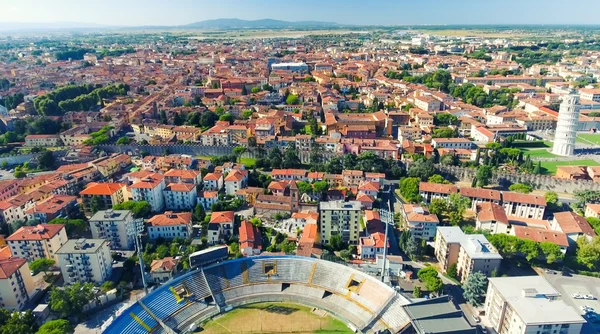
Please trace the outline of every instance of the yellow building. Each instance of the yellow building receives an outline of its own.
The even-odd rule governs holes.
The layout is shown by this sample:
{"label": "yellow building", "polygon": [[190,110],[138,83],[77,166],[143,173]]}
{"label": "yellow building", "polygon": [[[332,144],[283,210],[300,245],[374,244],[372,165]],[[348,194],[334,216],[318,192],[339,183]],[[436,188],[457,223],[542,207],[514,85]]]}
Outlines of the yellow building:
{"label": "yellow building", "polygon": [[20,311],[25,307],[30,297],[34,290],[34,284],[30,272],[29,266],[25,258],[11,257],[12,258],[0,259],[0,308],[9,310],[10,311]]}

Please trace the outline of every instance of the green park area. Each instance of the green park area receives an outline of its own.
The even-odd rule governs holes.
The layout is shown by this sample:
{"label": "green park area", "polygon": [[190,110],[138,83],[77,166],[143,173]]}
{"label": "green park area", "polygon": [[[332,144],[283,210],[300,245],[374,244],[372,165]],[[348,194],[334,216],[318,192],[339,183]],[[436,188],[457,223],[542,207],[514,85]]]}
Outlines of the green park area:
{"label": "green park area", "polygon": [[595,133],[597,134],[591,133],[581,133],[577,135],[577,142],[580,143],[590,145],[600,145],[600,133]]}
{"label": "green park area", "polygon": [[560,161],[541,161],[542,172],[547,175],[553,175],[556,173],[557,167],[562,166],[596,166],[600,165],[600,163],[596,161],[589,159],[584,160]]}

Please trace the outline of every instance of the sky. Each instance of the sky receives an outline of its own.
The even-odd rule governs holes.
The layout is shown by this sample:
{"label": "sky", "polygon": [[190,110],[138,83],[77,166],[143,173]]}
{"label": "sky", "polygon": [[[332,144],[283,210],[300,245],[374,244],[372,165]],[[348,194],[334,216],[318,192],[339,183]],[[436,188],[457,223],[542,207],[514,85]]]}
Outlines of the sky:
{"label": "sky", "polygon": [[259,19],[268,18],[292,21],[310,20],[335,22],[345,24],[370,25],[456,24],[600,24],[600,0],[399,0],[255,0],[42,0],[0,0],[0,22],[30,22],[37,23],[60,22],[72,22],[122,26],[159,25],[181,25],[204,20],[222,18]]}

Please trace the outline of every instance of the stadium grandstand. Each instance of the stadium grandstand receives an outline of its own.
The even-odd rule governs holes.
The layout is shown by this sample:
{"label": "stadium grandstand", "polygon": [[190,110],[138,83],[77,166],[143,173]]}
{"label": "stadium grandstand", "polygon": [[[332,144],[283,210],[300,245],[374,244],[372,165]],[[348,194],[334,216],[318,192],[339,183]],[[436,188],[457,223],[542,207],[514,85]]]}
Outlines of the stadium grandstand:
{"label": "stadium grandstand", "polygon": [[395,292],[395,290],[369,275],[337,263],[312,258],[289,256],[265,256],[244,258],[222,262],[198,269],[167,282],[154,290],[124,311],[105,327],[104,333],[186,333],[193,324],[197,324],[242,305],[265,302],[291,302],[321,309],[326,311],[344,323],[351,329],[360,333],[375,333],[386,331],[397,333],[409,325],[411,321],[403,306],[409,304],[408,300]]}

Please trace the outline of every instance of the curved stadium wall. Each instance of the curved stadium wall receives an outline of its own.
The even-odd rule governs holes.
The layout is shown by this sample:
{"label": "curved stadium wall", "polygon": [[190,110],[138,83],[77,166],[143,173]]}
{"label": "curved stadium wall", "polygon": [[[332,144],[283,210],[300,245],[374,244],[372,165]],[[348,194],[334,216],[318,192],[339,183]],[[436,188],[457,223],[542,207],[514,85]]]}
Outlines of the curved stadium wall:
{"label": "curved stadium wall", "polygon": [[410,319],[402,307],[410,302],[390,287],[369,275],[340,264],[311,258],[290,256],[265,256],[244,258],[227,261],[196,270],[167,282],[150,293],[124,311],[105,328],[104,333],[155,333],[186,332],[191,324],[198,323],[242,305],[259,302],[293,302],[325,310],[357,331],[363,333],[371,333],[386,330],[396,333],[409,324]]}

